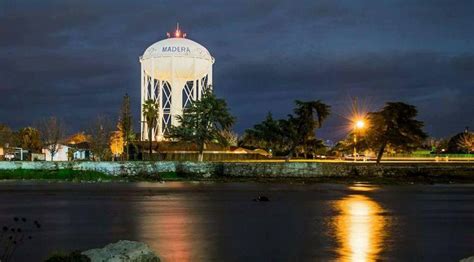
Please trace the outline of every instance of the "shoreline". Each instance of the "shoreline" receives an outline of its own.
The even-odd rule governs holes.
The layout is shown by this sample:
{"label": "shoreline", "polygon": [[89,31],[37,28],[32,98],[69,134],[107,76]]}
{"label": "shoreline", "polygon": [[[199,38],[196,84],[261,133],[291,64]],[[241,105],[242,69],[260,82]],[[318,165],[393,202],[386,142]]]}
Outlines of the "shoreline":
{"label": "shoreline", "polygon": [[376,184],[395,184],[474,183],[474,163],[385,163],[377,164],[373,163],[329,162],[192,162],[163,161],[155,162],[138,162],[131,161],[127,162],[0,162],[0,180],[42,180],[80,182],[150,182],[173,181],[250,182],[265,183],[300,183],[304,184],[321,183],[355,183],[361,181]]}
{"label": "shoreline", "polygon": [[429,185],[434,184],[474,184],[474,176],[468,175],[436,175],[420,174],[410,175],[372,176],[359,175],[343,176],[296,177],[268,177],[256,176],[252,177],[246,176],[219,176],[213,177],[181,176],[176,173],[171,173],[148,175],[126,176],[112,176],[98,172],[70,170],[0,170],[0,183],[9,182],[32,182],[84,184],[91,183],[137,183],[142,182],[155,183],[178,182],[197,182],[228,183],[248,183],[271,184],[351,184],[357,183],[379,185],[402,185],[425,184]]}

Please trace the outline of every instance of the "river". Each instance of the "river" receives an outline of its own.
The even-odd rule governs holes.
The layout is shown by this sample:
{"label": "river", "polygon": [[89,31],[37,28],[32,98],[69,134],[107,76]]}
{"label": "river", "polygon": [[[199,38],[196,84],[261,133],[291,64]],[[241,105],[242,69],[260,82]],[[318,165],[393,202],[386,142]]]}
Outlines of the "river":
{"label": "river", "polygon": [[[32,239],[19,246],[12,261],[40,261],[53,251],[96,248],[123,239],[142,241],[150,245],[164,261],[393,261],[457,261],[462,258],[474,255],[474,185],[424,185],[380,186],[361,184],[346,185],[340,184],[277,184],[255,183],[170,182],[164,183],[92,183],[0,182],[0,225],[15,225],[14,217],[26,218],[25,226],[35,220],[40,222],[42,228],[31,233]],[[252,202],[259,194],[269,197],[269,202]]]}

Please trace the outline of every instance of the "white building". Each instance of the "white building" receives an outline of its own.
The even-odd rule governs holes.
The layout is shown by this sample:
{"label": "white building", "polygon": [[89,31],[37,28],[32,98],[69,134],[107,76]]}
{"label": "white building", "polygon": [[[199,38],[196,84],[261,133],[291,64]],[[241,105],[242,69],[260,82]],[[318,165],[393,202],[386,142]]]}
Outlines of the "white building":
{"label": "white building", "polygon": [[91,155],[87,143],[82,143],[74,145],[68,145],[60,144],[57,146],[57,150],[53,158],[52,158],[50,150],[46,147],[42,149],[42,152],[45,156],[45,161],[60,161],[83,160],[89,160]]}
{"label": "white building", "polygon": [[48,161],[68,161],[68,153],[70,149],[70,147],[66,145],[62,145],[60,143],[57,147],[57,149],[54,155],[54,157],[53,158],[50,151],[47,147],[42,149],[42,152],[45,156],[45,160]]}
{"label": "white building", "polygon": [[199,44],[187,38],[185,34],[180,30],[178,25],[176,30],[173,35],[168,34],[168,38],[155,43],[146,49],[145,53],[140,57],[141,69],[141,140],[148,140],[148,127],[143,115],[143,103],[149,99],[153,99],[159,104],[159,112],[157,124],[152,129],[152,141],[158,141],[163,140],[171,125],[177,125],[177,121],[176,116],[181,115],[184,109],[194,101],[199,100],[205,89],[212,89],[212,68],[214,59],[206,48]]}

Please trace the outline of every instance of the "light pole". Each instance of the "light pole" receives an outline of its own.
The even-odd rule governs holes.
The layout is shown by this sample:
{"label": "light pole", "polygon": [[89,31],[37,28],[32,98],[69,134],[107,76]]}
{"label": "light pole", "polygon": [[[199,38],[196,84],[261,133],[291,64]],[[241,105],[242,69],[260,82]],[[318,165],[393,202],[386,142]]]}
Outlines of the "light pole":
{"label": "light pole", "polygon": [[365,126],[365,122],[362,120],[357,120],[354,125],[354,136],[353,134],[354,147],[353,154],[354,158],[354,162],[357,161],[357,147],[356,149],[357,141],[357,132],[358,130],[362,130]]}

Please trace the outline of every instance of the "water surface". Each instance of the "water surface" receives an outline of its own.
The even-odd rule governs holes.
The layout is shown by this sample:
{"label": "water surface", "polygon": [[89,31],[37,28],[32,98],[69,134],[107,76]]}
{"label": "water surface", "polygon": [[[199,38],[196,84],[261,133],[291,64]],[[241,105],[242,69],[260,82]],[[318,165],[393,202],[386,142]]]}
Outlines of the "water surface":
{"label": "water surface", "polygon": [[[33,239],[19,248],[14,261],[39,261],[55,250],[90,249],[123,239],[147,242],[165,261],[405,261],[457,261],[461,258],[474,255],[474,185],[432,185],[386,186],[323,184],[304,185],[241,183],[199,183],[195,182],[82,184],[58,183],[2,182],[0,186],[0,224],[8,224],[13,216],[25,217],[39,220],[43,226],[39,232],[33,234]],[[251,200],[261,194],[268,196],[271,202],[255,202]]]}

